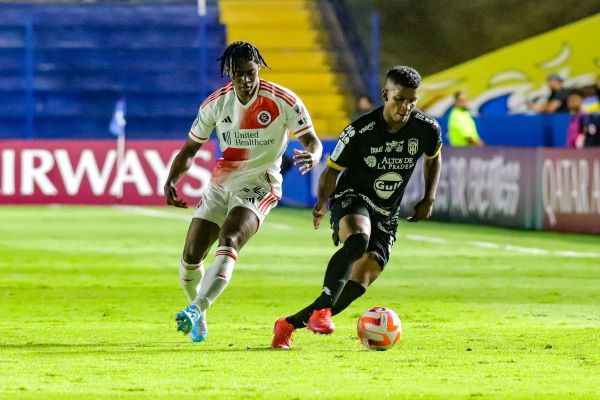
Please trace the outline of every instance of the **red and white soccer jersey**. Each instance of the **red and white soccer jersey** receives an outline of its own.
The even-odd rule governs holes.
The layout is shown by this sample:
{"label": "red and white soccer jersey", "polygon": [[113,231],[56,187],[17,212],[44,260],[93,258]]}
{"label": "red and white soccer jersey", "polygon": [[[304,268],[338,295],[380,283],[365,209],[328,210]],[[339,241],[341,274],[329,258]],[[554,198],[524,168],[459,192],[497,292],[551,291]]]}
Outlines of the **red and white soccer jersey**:
{"label": "red and white soccer jersey", "polygon": [[218,160],[211,180],[227,190],[235,190],[249,181],[259,178],[267,179],[272,184],[273,194],[279,198],[281,194],[281,184],[282,178],[280,172],[281,159],[288,142],[288,130],[298,137],[314,130],[311,119],[302,101],[291,91],[281,86],[261,79],[257,90],[251,100],[245,105],[240,102],[231,83],[226,84],[207,98],[200,107],[198,115],[189,133],[190,138],[199,143],[207,142],[214,128],[219,139],[222,157]]}

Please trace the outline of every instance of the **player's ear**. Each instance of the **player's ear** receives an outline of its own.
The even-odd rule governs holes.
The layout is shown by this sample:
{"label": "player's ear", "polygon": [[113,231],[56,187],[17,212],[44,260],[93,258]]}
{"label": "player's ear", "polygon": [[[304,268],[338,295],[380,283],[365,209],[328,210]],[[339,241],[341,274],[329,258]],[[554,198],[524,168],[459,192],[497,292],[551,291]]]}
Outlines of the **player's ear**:
{"label": "player's ear", "polygon": [[388,97],[387,93],[387,89],[383,88],[385,89],[382,89],[382,97],[385,103],[386,100],[387,102]]}

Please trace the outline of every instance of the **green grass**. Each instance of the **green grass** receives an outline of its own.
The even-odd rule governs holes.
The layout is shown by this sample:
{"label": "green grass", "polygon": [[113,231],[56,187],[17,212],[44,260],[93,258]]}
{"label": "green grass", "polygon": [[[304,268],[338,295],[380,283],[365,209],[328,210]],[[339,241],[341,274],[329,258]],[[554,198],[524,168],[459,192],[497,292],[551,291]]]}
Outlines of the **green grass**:
{"label": "green grass", "polygon": [[[304,306],[318,294],[325,266],[333,250],[327,229],[313,231],[309,211],[275,209],[254,239],[241,251],[231,285],[208,313],[210,332],[207,342],[197,345],[176,332],[172,316],[186,304],[177,280],[177,266],[191,211],[160,208],[158,217],[143,216],[120,208],[65,207],[1,207],[0,212],[0,398],[202,398],[278,398],[289,399],[408,398],[440,399],[457,398],[600,398],[600,237],[505,230],[495,228],[433,223],[401,224],[392,258],[383,275],[366,294],[335,320],[338,330],[331,336],[315,336],[304,330],[296,333],[293,351],[270,351],[273,321]],[[362,311],[378,304],[394,309],[403,321],[403,339],[388,352],[365,351],[356,338],[355,321]],[[563,257],[551,252],[565,250],[588,253],[588,257]],[[499,248],[477,248],[468,241],[497,243]],[[529,254],[503,245],[540,249],[540,254]],[[448,240],[437,244],[413,239],[421,237]]]}

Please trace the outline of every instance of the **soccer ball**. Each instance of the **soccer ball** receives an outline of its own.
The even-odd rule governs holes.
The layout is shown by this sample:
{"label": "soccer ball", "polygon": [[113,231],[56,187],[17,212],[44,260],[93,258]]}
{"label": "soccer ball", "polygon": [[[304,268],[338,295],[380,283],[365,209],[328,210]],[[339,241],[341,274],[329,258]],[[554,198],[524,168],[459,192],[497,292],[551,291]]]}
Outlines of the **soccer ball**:
{"label": "soccer ball", "polygon": [[357,331],[359,339],[367,349],[380,350],[386,350],[392,348],[397,341],[401,338],[401,333],[402,329],[400,319],[394,311],[383,307],[373,307],[362,314],[358,320]]}

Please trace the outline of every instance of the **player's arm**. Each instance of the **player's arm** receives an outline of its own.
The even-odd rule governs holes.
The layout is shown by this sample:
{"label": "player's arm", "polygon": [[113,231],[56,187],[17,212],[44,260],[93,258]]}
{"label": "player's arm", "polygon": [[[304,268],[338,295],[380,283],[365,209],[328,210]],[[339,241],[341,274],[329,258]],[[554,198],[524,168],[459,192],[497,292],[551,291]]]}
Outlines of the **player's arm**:
{"label": "player's arm", "polygon": [[431,215],[441,171],[442,159],[440,149],[441,151],[441,145],[434,155],[425,159],[424,164],[425,193],[423,199],[416,204],[414,208],[414,214],[406,219],[409,221],[416,222],[425,219],[429,219]]}
{"label": "player's arm", "polygon": [[319,179],[317,193],[317,200],[312,210],[313,218],[313,224],[316,230],[320,225],[320,221],[327,211],[327,200],[332,195],[335,190],[338,175],[344,169],[339,167],[329,159],[328,164],[321,174]]}
{"label": "player's arm", "polygon": [[164,193],[167,204],[177,207],[183,208],[187,208],[187,203],[180,199],[177,193],[176,184],[192,165],[195,155],[202,145],[202,144],[188,138],[174,160],[171,166],[168,177],[164,186]]}
{"label": "player's arm", "polygon": [[299,170],[302,175],[306,174],[311,169],[320,161],[322,153],[322,146],[321,142],[313,131],[309,131],[309,132],[297,137],[303,146],[304,150],[294,149],[294,165],[300,165]]}

